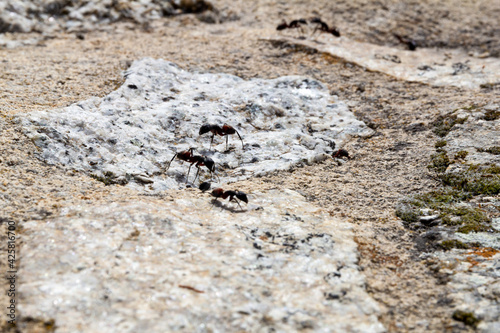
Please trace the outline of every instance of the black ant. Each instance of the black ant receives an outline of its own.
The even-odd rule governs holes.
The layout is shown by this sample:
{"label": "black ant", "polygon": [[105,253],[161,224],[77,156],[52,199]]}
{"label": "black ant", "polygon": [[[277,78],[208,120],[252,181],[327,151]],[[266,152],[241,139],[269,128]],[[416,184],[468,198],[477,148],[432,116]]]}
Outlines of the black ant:
{"label": "black ant", "polygon": [[410,51],[415,51],[417,47],[417,45],[415,41],[410,39],[405,38],[397,34],[393,34],[399,41],[401,43],[406,44],[406,45]]}
{"label": "black ant", "polygon": [[229,198],[229,201],[234,201],[237,203],[241,210],[243,210],[238,200],[236,199],[238,199],[248,204],[248,199],[247,195],[243,192],[239,191],[225,191],[221,188],[217,188],[212,191],[211,195],[217,198],[215,199],[220,198],[224,199]]}
{"label": "black ant", "polygon": [[227,151],[228,141],[228,136],[233,134],[237,134],[240,139],[242,143],[242,147],[244,148],[244,144],[242,139],[238,131],[231,126],[225,123],[222,127],[218,125],[214,124],[205,124],[203,125],[202,125],[199,131],[199,135],[202,135],[211,131],[212,135],[210,147],[211,148],[212,146],[214,137],[216,134],[220,136],[226,136],[226,149]]}
{"label": "black ant", "polygon": [[337,37],[340,37],[340,33],[336,27],[329,28],[329,26],[319,18],[313,18],[309,21],[312,23],[317,25],[314,30],[312,34],[313,36],[315,32],[319,30],[321,32],[331,33],[333,35]]}
{"label": "black ant", "polygon": [[303,34],[302,24],[306,25],[307,23],[305,19],[297,19],[299,20],[294,20],[289,23],[288,25],[284,19],[283,22],[277,26],[276,30],[280,31],[286,29],[295,29],[293,28],[299,29]]}
{"label": "black ant", "polygon": [[186,183],[187,183],[190,171],[190,169],[194,164],[197,168],[197,172],[195,178],[193,182],[197,179],[199,173],[200,167],[204,166],[210,171],[211,175],[215,170],[215,163],[210,157],[199,155],[194,155],[193,152],[196,148],[190,148],[189,150],[183,151],[176,153],[169,163],[165,171],[168,170],[172,162],[176,157],[180,160],[190,163],[186,177]]}

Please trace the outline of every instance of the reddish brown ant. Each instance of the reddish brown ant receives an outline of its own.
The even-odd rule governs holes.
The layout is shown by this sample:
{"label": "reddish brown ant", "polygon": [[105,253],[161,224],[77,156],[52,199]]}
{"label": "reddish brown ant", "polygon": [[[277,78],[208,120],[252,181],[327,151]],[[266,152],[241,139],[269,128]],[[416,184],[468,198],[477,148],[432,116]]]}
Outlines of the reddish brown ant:
{"label": "reddish brown ant", "polygon": [[244,149],[244,144],[242,139],[238,131],[231,126],[225,123],[222,127],[218,125],[214,124],[205,124],[203,125],[202,125],[199,131],[199,135],[202,135],[206,133],[211,132],[212,134],[210,149],[211,149],[213,142],[214,137],[216,134],[220,136],[226,136],[226,149],[227,151],[228,141],[228,136],[233,134],[237,134],[240,139],[241,140],[243,149]]}
{"label": "reddish brown ant", "polygon": [[206,156],[196,155],[192,157],[197,168],[197,172],[195,177],[196,178],[192,181],[195,182],[198,176],[200,169],[201,166],[205,166],[210,172],[211,176],[215,171],[215,162],[210,158]]}
{"label": "reddish brown ant", "polygon": [[243,210],[238,200],[236,199],[238,199],[248,204],[248,199],[247,195],[243,192],[239,191],[225,191],[221,188],[217,188],[213,190],[211,194],[216,198],[215,201],[218,197],[224,199],[229,198],[229,201],[234,201],[237,203],[241,210]]}
{"label": "reddish brown ant", "polygon": [[167,171],[173,161],[176,157],[180,160],[190,163],[186,177],[186,183],[187,183],[190,171],[190,168],[194,165],[198,169],[194,180],[192,181],[194,182],[198,176],[199,172],[201,166],[205,166],[209,170],[211,174],[215,171],[215,162],[210,158],[206,156],[198,155],[194,155],[193,152],[196,148],[190,148],[189,150],[183,151],[176,153],[169,163],[165,171]]}
{"label": "reddish brown ant", "polygon": [[313,18],[309,21],[312,23],[317,25],[314,30],[312,34],[313,36],[315,32],[319,30],[321,32],[331,33],[333,35],[337,37],[340,37],[340,33],[336,27],[333,27],[331,28],[324,22],[319,18]]}
{"label": "reddish brown ant", "polygon": [[347,150],[344,149],[340,149],[338,150],[332,154],[332,157],[335,158],[339,158],[346,157],[347,159],[351,159]]}
{"label": "reddish brown ant", "polygon": [[300,29],[300,30],[303,34],[302,24],[306,25],[307,23],[305,19],[297,19],[299,20],[294,20],[289,23],[288,25],[284,19],[283,22],[277,26],[276,30],[280,31],[286,29]]}

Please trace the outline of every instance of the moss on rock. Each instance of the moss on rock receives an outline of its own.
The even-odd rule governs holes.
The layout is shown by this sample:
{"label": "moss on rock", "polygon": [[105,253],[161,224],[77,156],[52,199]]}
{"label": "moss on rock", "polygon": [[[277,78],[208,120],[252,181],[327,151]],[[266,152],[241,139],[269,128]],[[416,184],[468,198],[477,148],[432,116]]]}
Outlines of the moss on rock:
{"label": "moss on rock", "polygon": [[471,327],[476,328],[480,321],[473,313],[474,312],[468,312],[460,310],[456,310],[451,317],[455,320],[462,322],[466,325]]}
{"label": "moss on rock", "polygon": [[463,124],[468,119],[467,117],[463,118],[457,118],[459,117],[455,114],[447,114],[449,115],[444,115],[437,118],[432,124],[436,128],[434,128],[433,132],[440,137],[445,137],[452,129],[456,124]]}

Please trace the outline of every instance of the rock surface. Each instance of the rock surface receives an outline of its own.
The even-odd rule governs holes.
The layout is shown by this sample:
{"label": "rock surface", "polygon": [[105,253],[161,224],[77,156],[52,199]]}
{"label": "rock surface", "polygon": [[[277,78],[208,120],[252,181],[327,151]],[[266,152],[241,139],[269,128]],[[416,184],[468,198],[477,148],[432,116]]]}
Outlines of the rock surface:
{"label": "rock surface", "polygon": [[[445,226],[441,217],[426,226],[418,221],[419,216],[438,214],[434,207],[424,207],[428,213],[417,215],[416,229],[410,229],[394,212],[399,202],[415,195],[446,190],[434,171],[429,169],[438,148],[448,154],[449,173],[473,167],[473,160],[498,163],[489,140],[464,142],[459,138],[476,139],[490,138],[500,102],[499,83],[486,84],[474,89],[409,82],[361,67],[333,56],[289,43],[270,43],[264,39],[277,35],[276,26],[284,20],[319,17],[331,26],[335,25],[346,39],[389,47],[390,54],[406,47],[393,34],[413,39],[418,49],[431,48],[464,54],[482,61],[500,55],[500,41],[497,30],[500,7],[498,1],[469,1],[465,2],[424,0],[344,1],[287,2],[218,0],[211,2],[216,9],[191,14],[183,12],[153,20],[138,21],[124,16],[111,25],[105,15],[93,22],[91,11],[74,27],[52,29],[49,23],[42,33],[0,33],[0,176],[0,250],[6,254],[6,220],[42,230],[35,224],[73,219],[82,222],[78,216],[67,216],[71,209],[90,221],[95,207],[105,216],[115,216],[106,207],[116,207],[117,214],[143,206],[159,212],[166,202],[209,204],[209,194],[191,194],[189,189],[164,191],[154,196],[117,184],[107,186],[89,173],[49,164],[39,158],[42,150],[26,136],[18,115],[61,109],[93,98],[99,100],[120,88],[125,80],[122,75],[134,61],[145,58],[164,59],[191,73],[225,73],[248,81],[252,79],[269,80],[289,76],[307,77],[322,83],[331,96],[336,95],[359,120],[367,124],[374,132],[372,136],[347,138],[339,148],[348,150],[350,159],[330,159],[224,185],[249,193],[252,201],[259,200],[251,195],[296,190],[311,204],[321,207],[333,221],[345,221],[350,224],[359,255],[357,263],[365,283],[366,301],[375,300],[378,308],[378,320],[389,332],[465,332],[497,330],[496,308],[498,304],[494,263],[498,249],[485,247],[495,234],[470,233],[465,235],[481,239],[458,242],[454,226]],[[8,325],[4,316],[0,320],[0,330],[8,332],[51,332],[67,324],[69,318],[47,318],[40,314],[37,304],[25,301],[21,292],[15,300],[35,315],[29,316],[19,311],[15,327]],[[498,194],[483,194],[444,207],[450,209],[472,207],[479,217],[493,220],[499,217]],[[17,264],[24,265],[24,252],[37,245],[26,236],[17,238]],[[65,279],[71,274],[88,274],[90,268],[80,271],[70,265],[60,270]],[[138,173],[132,178],[141,181],[137,188],[146,188],[153,177]],[[129,228],[131,239],[124,243],[148,241],[143,234]],[[206,294],[176,285],[175,292],[185,291],[189,298]],[[441,246],[446,239],[450,237],[451,245],[476,248],[442,250]],[[447,126],[469,117],[438,134],[436,124],[444,119]],[[285,30],[283,36],[299,36],[299,30]],[[2,256],[0,271],[7,271],[7,256]],[[10,302],[7,293],[1,292],[0,305]],[[237,153],[239,140],[231,136],[230,143]],[[64,15],[54,20],[63,25],[70,23]],[[475,179],[494,180],[494,174],[488,173]],[[24,290],[23,273],[18,279],[17,289]],[[133,218],[126,216],[115,225],[125,225]],[[73,305],[78,302],[69,295],[64,304]],[[90,267],[99,258],[84,258]],[[129,310],[121,301],[115,311]],[[40,267],[37,276],[43,278],[46,267]],[[311,323],[305,321],[301,327],[308,331]],[[9,284],[2,280],[2,290],[8,290]],[[101,302],[101,298],[91,297],[90,302]],[[26,275],[34,281],[35,270]],[[29,289],[39,293],[40,284]],[[51,313],[57,312],[58,305],[52,305]],[[109,221],[96,215],[95,221]],[[142,0],[135,5],[154,3]],[[69,231],[74,229],[65,224],[62,228]],[[487,222],[484,226],[491,228],[495,223]],[[293,325],[301,320],[296,314]],[[49,227],[48,232],[61,236]],[[223,138],[215,142],[224,146]],[[227,206],[239,210],[235,203]],[[35,1],[24,1],[26,7]],[[280,318],[273,312],[269,318]],[[18,236],[25,232],[19,227]]]}
{"label": "rock surface", "polygon": [[139,332],[187,331],[192,332],[221,331],[251,331],[272,330],[284,332],[312,329],[318,332],[344,331],[355,332],[381,332],[386,331],[378,321],[379,308],[364,290],[365,281],[357,263],[357,253],[351,226],[344,221],[334,218],[308,203],[297,192],[273,190],[268,192],[253,192],[247,209],[241,210],[233,203],[217,202],[214,206],[207,197],[190,192],[185,199],[165,200],[162,204],[127,202],[99,207],[89,206],[67,207],[58,218],[24,223],[23,240],[33,246],[25,248],[19,274],[23,277],[21,310],[24,316],[56,320],[58,332]]}
{"label": "rock surface", "polygon": [[336,38],[332,36],[321,36],[320,41],[285,38],[271,38],[270,41],[278,41],[295,44],[331,54],[331,55],[366,68],[372,71],[378,71],[395,77],[399,79],[414,82],[420,82],[436,86],[448,85],[470,89],[475,89],[500,82],[500,61],[496,58],[473,57],[461,50],[453,50],[418,48],[413,51],[399,49],[354,41],[344,37]]}
{"label": "rock surface", "polygon": [[[203,73],[190,73],[165,60],[144,59],[135,62],[125,74],[126,80],[121,87],[104,98],[87,100],[63,109],[33,113],[19,116],[29,138],[41,149],[40,157],[49,164],[62,165],[70,169],[86,171],[97,177],[106,177],[113,181],[119,178],[130,179],[142,174],[153,178],[145,183],[154,183],[146,188],[155,191],[175,188],[187,182],[185,166],[175,159],[176,153],[194,148],[193,154],[207,156],[215,162],[217,181],[224,183],[256,176],[279,170],[288,170],[301,162],[309,164],[325,160],[337,145],[341,146],[347,137],[368,135],[374,132],[354,117],[345,104],[330,94],[322,83],[306,77],[282,77],[271,80],[254,79],[247,81],[232,75]],[[215,144],[211,147],[212,132],[199,136],[200,127],[207,124],[215,124],[222,127],[226,122],[238,131],[231,136],[231,152],[226,150],[226,143],[218,136],[214,138]],[[144,176],[137,181],[143,183]],[[243,137],[240,143],[240,132]]]}

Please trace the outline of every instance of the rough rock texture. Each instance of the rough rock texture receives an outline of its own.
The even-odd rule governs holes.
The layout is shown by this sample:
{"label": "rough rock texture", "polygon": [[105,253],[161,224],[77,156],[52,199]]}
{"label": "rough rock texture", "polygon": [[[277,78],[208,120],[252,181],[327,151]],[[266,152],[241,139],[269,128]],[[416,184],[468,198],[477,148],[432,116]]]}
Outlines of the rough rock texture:
{"label": "rough rock texture", "polygon": [[7,0],[0,3],[0,32],[54,32],[60,30],[74,31],[91,30],[102,27],[113,22],[125,20],[131,20],[140,24],[147,24],[148,21],[185,12],[194,13],[209,10],[216,10],[209,1],[201,0],[145,0],[137,1],[115,0],[88,1],[82,0],[37,0],[31,1]]}
{"label": "rough rock texture", "polygon": [[[67,107],[75,103],[95,97],[102,98],[119,88],[125,82],[122,73],[136,60],[148,57],[174,62],[189,72],[222,73],[238,76],[245,80],[252,78],[269,79],[293,75],[306,76],[324,83],[331,94],[338,96],[358,118],[375,131],[371,138],[354,138],[343,144],[353,159],[333,160],[247,180],[230,185],[249,193],[293,189],[334,216],[344,218],[352,224],[368,295],[377,302],[380,309],[379,320],[389,332],[417,332],[472,331],[476,328],[495,332],[494,307],[498,300],[495,284],[489,282],[494,271],[474,262],[493,254],[485,248],[447,251],[445,259],[440,259],[441,250],[435,246],[437,235],[421,226],[418,230],[409,229],[395,214],[395,206],[410,195],[443,189],[443,184],[429,168],[438,142],[444,139],[436,133],[435,122],[443,116],[460,109],[492,120],[496,115],[488,109],[500,104],[499,84],[489,84],[474,90],[405,82],[380,73],[375,73],[332,56],[292,45],[274,45],[262,40],[276,35],[276,26],[282,21],[319,16],[330,25],[336,25],[343,36],[353,40],[404,49],[393,33],[416,40],[419,47],[459,48],[475,57],[499,56],[498,20],[500,8],[498,1],[434,1],[318,1],[314,2],[238,1],[213,1],[219,13],[226,9],[233,19],[218,21],[211,11],[195,14],[183,14],[139,24],[127,21],[76,32],[26,33],[5,33],[0,36],[0,45],[13,48],[0,48],[0,206],[1,216],[18,222],[56,220],[64,213],[64,207],[96,207],[111,206],[120,202],[161,205],[163,198],[145,197],[130,188],[117,185],[107,186],[82,172],[72,172],[37,159],[40,150],[25,135],[15,115]],[[2,331],[47,332],[58,326],[52,319],[24,317],[20,312],[16,328],[2,322]],[[498,217],[498,195],[479,194],[468,202],[492,218]],[[445,136],[463,136],[481,122],[471,119],[470,127],[459,124]],[[466,260],[456,269],[448,267],[449,254],[462,253]],[[187,191],[170,190],[163,194],[176,200],[189,198]],[[24,250],[34,245],[19,237],[17,243],[21,265]],[[0,248],[6,250],[6,224],[2,222]],[[473,295],[475,300],[472,304],[469,297],[452,297],[458,289],[458,295]],[[9,298],[1,292],[0,304],[7,304]],[[299,31],[284,31],[284,35],[297,37]],[[6,256],[2,255],[0,269],[5,272]],[[493,149],[493,146],[470,148],[471,157],[476,148]]]}
{"label": "rough rock texture", "polygon": [[[306,77],[290,76],[269,80],[253,79],[248,81],[222,73],[190,73],[169,62],[147,58],[136,62],[124,73],[127,79],[121,87],[102,99],[92,99],[74,104],[67,108],[19,116],[28,137],[41,149],[40,156],[47,163],[63,166],[72,170],[83,170],[96,177],[107,177],[110,182],[125,184],[130,180],[141,183],[151,183],[146,189],[158,191],[177,187],[187,182],[186,168],[175,155],[193,148],[192,154],[211,158],[215,163],[215,173],[218,182],[235,181],[279,170],[287,170],[301,163],[312,163],[322,161],[332,154],[335,147],[343,145],[348,137],[369,135],[374,132],[354,117],[345,104],[330,94],[322,83]],[[227,123],[238,132],[231,135],[231,146],[226,146],[230,135],[223,140],[215,138],[209,130],[200,137],[200,129],[207,125],[217,125],[222,128]]]}
{"label": "rough rock texture", "polygon": [[300,194],[287,190],[274,190],[267,192],[253,192],[247,209],[241,211],[234,203],[218,202],[213,206],[209,197],[190,192],[182,199],[166,199],[162,203],[128,202],[97,207],[82,206],[65,208],[59,218],[24,223],[24,238],[35,246],[25,249],[19,274],[23,277],[21,309],[24,316],[55,320],[58,332],[97,331],[115,332],[214,331],[239,331],[274,330],[283,332],[310,329],[319,332],[339,331],[362,332],[379,332],[386,331],[377,319],[378,306],[366,293],[364,278],[357,265],[356,245],[350,225],[307,203]]}
{"label": "rough rock texture", "polygon": [[308,40],[278,37],[270,38],[270,42],[290,43],[322,52],[358,65],[372,71],[378,71],[406,81],[419,82],[437,86],[448,85],[472,89],[477,89],[483,86],[493,85],[500,82],[500,62],[495,58],[487,58],[483,55],[470,56],[462,50],[453,50],[422,48],[419,47],[414,51],[396,49],[392,47],[383,46],[353,41],[344,37],[337,38],[329,35],[319,35],[318,40]]}

